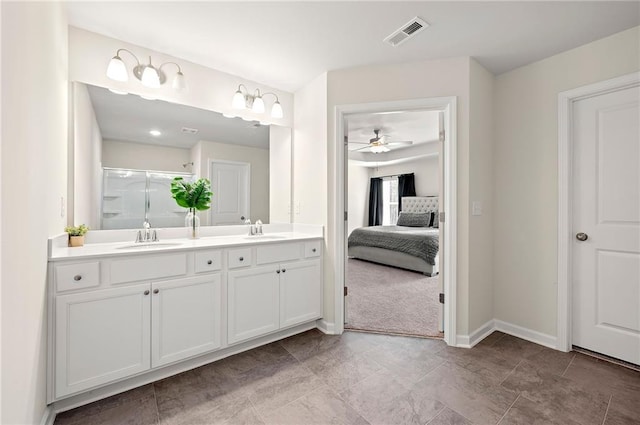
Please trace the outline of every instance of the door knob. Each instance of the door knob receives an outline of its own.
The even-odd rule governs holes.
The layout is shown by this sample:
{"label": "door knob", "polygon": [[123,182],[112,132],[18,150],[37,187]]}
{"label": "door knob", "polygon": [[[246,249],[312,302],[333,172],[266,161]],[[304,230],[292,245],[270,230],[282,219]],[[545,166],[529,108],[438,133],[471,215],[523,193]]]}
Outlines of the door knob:
{"label": "door knob", "polygon": [[581,232],[576,234],[576,239],[580,241],[586,241],[588,239],[588,235],[585,233]]}

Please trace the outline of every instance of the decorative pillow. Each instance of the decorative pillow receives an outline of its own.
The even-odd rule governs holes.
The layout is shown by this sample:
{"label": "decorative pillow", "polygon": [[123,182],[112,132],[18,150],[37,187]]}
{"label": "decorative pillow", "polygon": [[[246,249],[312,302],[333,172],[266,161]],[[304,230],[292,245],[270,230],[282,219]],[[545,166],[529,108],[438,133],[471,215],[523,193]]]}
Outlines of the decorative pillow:
{"label": "decorative pillow", "polygon": [[424,213],[409,213],[401,211],[398,218],[397,223],[398,226],[415,227],[428,227],[432,225],[434,220],[434,212]]}

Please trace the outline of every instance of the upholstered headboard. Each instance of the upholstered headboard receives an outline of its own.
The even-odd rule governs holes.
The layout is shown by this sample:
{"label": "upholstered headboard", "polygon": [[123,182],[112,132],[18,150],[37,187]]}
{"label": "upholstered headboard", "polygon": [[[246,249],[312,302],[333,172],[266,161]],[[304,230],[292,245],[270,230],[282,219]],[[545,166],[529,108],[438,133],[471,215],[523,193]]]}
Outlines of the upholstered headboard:
{"label": "upholstered headboard", "polygon": [[414,197],[402,197],[402,211],[411,213],[439,212],[438,196],[418,196]]}

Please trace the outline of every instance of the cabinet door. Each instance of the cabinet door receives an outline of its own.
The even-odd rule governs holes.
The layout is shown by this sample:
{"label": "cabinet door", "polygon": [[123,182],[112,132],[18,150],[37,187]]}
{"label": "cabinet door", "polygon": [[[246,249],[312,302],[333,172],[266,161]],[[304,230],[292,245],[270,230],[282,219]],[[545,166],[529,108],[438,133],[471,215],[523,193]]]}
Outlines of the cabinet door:
{"label": "cabinet door", "polygon": [[150,369],[150,286],[147,284],[128,287],[57,296],[56,300],[55,345],[55,396],[60,397],[123,378]]}
{"label": "cabinet door", "polygon": [[228,340],[229,344],[235,343],[279,329],[279,281],[278,264],[260,267],[228,272]]}
{"label": "cabinet door", "polygon": [[219,273],[201,277],[180,279],[163,282],[152,283],[152,367],[157,367],[189,357],[218,349],[221,345],[221,277]]}
{"label": "cabinet door", "polygon": [[291,263],[282,263],[280,277],[280,327],[282,328],[320,318],[322,314],[321,310],[322,306],[322,288],[320,260],[310,260]]}

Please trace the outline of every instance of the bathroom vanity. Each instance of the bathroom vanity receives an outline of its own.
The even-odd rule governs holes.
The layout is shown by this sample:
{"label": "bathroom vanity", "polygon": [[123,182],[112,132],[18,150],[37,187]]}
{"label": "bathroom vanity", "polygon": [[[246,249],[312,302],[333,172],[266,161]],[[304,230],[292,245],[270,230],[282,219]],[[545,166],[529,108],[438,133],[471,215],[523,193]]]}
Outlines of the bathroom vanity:
{"label": "bathroom vanity", "polygon": [[322,226],[300,232],[290,225],[291,231],[255,236],[233,234],[203,237],[197,240],[165,239],[158,243],[138,244],[131,242],[90,243],[81,248],[66,248],[58,241],[50,240],[49,278],[48,403],[71,398],[70,406],[77,405],[159,379],[315,327],[323,312],[322,253],[323,249]]}

